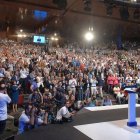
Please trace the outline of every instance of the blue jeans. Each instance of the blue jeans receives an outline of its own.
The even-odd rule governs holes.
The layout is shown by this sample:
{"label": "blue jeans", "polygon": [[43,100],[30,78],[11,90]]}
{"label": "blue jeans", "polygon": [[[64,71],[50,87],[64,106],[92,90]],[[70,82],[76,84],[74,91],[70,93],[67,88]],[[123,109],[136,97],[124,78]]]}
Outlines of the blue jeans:
{"label": "blue jeans", "polygon": [[91,92],[87,91],[85,93],[85,99],[88,99],[90,97],[90,93]]}
{"label": "blue jeans", "polygon": [[90,90],[90,88],[86,88],[88,89],[85,91],[85,99],[87,99],[91,97]]}
{"label": "blue jeans", "polygon": [[81,100],[82,102],[83,98],[83,89],[78,89],[78,100]]}

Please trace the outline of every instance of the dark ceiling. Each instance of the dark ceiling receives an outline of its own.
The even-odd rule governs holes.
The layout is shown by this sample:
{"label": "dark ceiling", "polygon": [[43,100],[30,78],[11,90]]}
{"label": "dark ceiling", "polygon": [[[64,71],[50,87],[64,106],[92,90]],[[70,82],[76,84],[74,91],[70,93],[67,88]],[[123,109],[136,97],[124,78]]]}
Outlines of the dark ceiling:
{"label": "dark ceiling", "polygon": [[[140,10],[140,0],[138,0],[135,2],[132,0],[69,0],[65,3],[66,0],[0,0],[0,29],[1,31],[9,29],[13,31],[21,29],[26,30],[24,31],[32,33],[36,32],[39,33],[44,32],[61,31],[62,33],[66,32],[68,34],[72,34],[72,30],[76,35],[76,31],[82,32],[82,31],[90,26],[93,26],[97,32],[101,32],[106,34],[107,30],[110,32],[114,32],[116,27],[122,25],[126,31],[130,30],[130,35],[132,35],[131,30],[134,30],[134,35],[139,34],[140,30],[140,17],[134,18],[134,12],[137,8],[138,13]],[[35,18],[35,10],[46,11],[47,13],[47,17],[42,19],[43,18]],[[129,15],[124,15],[127,17],[120,17],[120,8],[125,8],[128,8]],[[58,4],[57,1],[61,1]],[[108,12],[107,10],[108,7]]]}

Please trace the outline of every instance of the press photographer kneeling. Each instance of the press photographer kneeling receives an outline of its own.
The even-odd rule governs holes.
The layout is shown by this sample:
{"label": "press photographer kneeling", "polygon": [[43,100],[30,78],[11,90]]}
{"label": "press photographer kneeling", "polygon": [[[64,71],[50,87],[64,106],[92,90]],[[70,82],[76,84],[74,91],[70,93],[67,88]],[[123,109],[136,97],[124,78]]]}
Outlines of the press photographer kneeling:
{"label": "press photographer kneeling", "polygon": [[70,101],[66,101],[65,107],[64,105],[61,109],[60,107],[60,110],[58,110],[56,118],[57,122],[61,123],[66,122],[71,122],[72,121],[72,117],[75,113],[75,111],[71,112],[67,109],[71,106],[71,105]]}

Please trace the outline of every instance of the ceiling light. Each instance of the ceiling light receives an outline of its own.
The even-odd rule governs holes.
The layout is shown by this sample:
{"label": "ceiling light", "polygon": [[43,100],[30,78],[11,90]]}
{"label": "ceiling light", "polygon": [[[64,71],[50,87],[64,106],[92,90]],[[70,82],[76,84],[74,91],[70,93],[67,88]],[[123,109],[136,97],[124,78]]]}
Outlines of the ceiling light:
{"label": "ceiling light", "polygon": [[92,41],[94,38],[94,36],[92,32],[87,32],[85,35],[85,39],[88,41]]}
{"label": "ceiling light", "polygon": [[20,38],[23,37],[21,34],[16,35]]}

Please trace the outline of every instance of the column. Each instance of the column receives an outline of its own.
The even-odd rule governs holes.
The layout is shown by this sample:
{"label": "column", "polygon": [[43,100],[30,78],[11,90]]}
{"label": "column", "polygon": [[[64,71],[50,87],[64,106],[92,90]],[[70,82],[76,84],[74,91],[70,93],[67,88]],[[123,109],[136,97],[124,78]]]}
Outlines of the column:
{"label": "column", "polygon": [[128,108],[128,119],[127,126],[137,126],[136,117],[136,94],[134,93],[128,93],[129,95]]}

